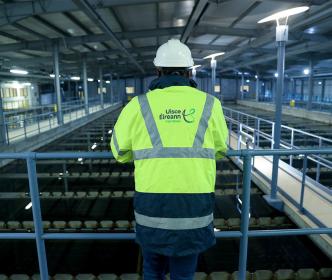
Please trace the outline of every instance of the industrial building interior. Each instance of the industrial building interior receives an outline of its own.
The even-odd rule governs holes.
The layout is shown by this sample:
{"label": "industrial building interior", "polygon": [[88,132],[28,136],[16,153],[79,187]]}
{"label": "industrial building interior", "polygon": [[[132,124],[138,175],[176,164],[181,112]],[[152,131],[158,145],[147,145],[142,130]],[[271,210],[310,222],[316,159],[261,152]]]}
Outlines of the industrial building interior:
{"label": "industrial building interior", "polygon": [[[195,64],[191,72],[198,89],[213,95],[221,101],[229,132],[229,154],[217,162],[214,221],[217,244],[199,256],[195,280],[253,279],[258,280],[291,280],[332,279],[332,18],[332,0],[25,0],[1,0],[0,5],[0,245],[0,279],[24,280],[33,279],[82,280],[103,279],[142,280],[142,254],[134,240],[135,220],[133,209],[134,183],[134,164],[119,164],[110,155],[110,141],[114,125],[124,105],[136,96],[146,93],[157,74],[153,61],[158,47],[173,37],[190,47]],[[286,19],[257,23],[262,19],[279,12],[305,6],[302,13],[290,15]],[[243,150],[251,152],[249,173],[245,163]],[[289,151],[278,156],[268,151],[276,148]],[[288,26],[288,36],[278,34],[278,28]],[[243,216],[249,222],[249,234],[243,223]],[[250,204],[245,212],[247,190]]]}

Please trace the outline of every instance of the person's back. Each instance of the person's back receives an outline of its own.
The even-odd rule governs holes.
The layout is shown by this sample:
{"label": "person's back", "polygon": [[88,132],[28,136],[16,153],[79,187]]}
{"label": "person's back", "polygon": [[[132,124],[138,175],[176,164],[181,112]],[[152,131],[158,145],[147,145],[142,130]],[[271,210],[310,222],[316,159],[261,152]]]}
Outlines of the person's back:
{"label": "person's back", "polygon": [[134,204],[136,224],[136,240],[142,247],[144,259],[144,279],[162,279],[165,271],[165,264],[169,262],[171,273],[171,279],[191,279],[195,269],[198,254],[211,246],[215,243],[213,224],[214,191],[216,168],[215,160],[222,157],[226,150],[227,129],[219,100],[194,88],[188,77],[167,70],[152,84],[152,90],[145,95],[138,96],[131,100],[123,110],[114,128],[111,145],[114,156],[119,162],[135,161],[135,191]]}

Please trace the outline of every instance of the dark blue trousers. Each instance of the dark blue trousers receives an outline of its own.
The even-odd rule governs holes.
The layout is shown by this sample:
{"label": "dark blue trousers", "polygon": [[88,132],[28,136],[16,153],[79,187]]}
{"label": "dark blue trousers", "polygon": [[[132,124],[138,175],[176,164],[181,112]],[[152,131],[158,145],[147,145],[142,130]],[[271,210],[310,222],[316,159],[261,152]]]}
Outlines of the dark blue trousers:
{"label": "dark blue trousers", "polygon": [[144,280],[164,280],[168,267],[170,274],[170,280],[193,280],[196,269],[197,264],[198,254],[191,255],[179,257],[171,257],[165,256],[148,251],[143,251],[143,270]]}

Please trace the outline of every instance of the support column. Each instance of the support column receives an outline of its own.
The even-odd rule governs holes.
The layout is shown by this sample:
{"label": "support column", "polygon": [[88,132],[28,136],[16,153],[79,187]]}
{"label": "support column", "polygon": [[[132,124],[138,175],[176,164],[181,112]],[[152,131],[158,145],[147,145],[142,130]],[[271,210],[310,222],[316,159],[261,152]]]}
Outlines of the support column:
{"label": "support column", "polygon": [[100,96],[100,100],[101,108],[104,109],[104,102],[103,87],[103,72],[101,67],[99,67],[99,77],[100,83],[99,81]]}
{"label": "support column", "polygon": [[257,71],[256,75],[257,79],[256,77],[256,98],[255,98],[258,103],[259,99],[259,75]]}
{"label": "support column", "polygon": [[241,98],[239,99],[243,100],[244,98],[244,88],[243,90],[244,86],[244,75],[242,72],[241,77],[241,89],[240,90],[241,94]]}
{"label": "support column", "polygon": [[325,84],[326,80],[324,79],[322,80],[321,91],[321,102],[323,102],[325,95]]}
{"label": "support column", "polygon": [[114,98],[113,83],[113,76],[111,72],[110,74],[110,103],[113,104],[114,102]]}
{"label": "support column", "polygon": [[[288,25],[279,25],[276,30],[277,44],[277,70],[278,74],[277,81],[277,89],[275,99],[275,119],[274,130],[273,149],[280,149],[281,131],[282,109],[282,103],[284,88],[284,81],[285,59],[285,50],[286,42],[288,38]],[[282,201],[277,198],[278,182],[279,160],[279,156],[275,155],[273,158],[272,174],[271,187],[271,191],[270,196],[267,197],[268,202],[274,207],[281,210],[283,206]]]}
{"label": "support column", "polygon": [[296,97],[296,80],[297,79],[293,78],[292,87],[292,99],[295,99]]}
{"label": "support column", "polygon": [[63,124],[62,105],[61,98],[60,83],[60,79],[59,74],[60,76],[59,69],[59,45],[58,41],[54,41],[53,48],[53,54],[54,72],[55,76],[54,81],[54,86],[56,95],[57,103],[57,116],[58,124],[61,125]]}
{"label": "support column", "polygon": [[5,122],[5,118],[3,108],[2,98],[0,94],[0,144],[3,145],[7,144],[9,141],[7,139],[6,127]]}
{"label": "support column", "polygon": [[211,60],[211,79],[212,87],[211,92],[213,96],[216,96],[215,90],[216,76],[216,67],[217,63],[215,59],[213,57]]}
{"label": "support column", "polygon": [[310,59],[309,66],[309,73],[308,90],[308,97],[307,106],[307,110],[311,110],[312,106],[313,92],[314,88],[313,79],[313,61],[314,60]]}
{"label": "support column", "polygon": [[121,101],[120,100],[120,91],[119,93],[120,89],[120,81],[119,74],[117,74],[117,102]]}
{"label": "support column", "polygon": [[85,110],[85,114],[88,115],[89,113],[89,109],[88,98],[89,100],[88,93],[88,89],[87,72],[87,66],[86,55],[84,55],[83,58],[83,84],[84,98]]}
{"label": "support column", "polygon": [[304,81],[305,80],[301,79],[301,100],[304,101]]}

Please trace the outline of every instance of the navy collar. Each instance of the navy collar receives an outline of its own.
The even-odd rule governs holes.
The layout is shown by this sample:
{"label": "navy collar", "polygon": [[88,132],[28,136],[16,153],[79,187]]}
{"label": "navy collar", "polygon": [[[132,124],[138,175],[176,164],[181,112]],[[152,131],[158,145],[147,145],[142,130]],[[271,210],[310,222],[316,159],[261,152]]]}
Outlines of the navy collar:
{"label": "navy collar", "polygon": [[196,82],[193,80],[183,76],[175,75],[164,75],[166,76],[161,76],[155,79],[150,83],[149,88],[150,90],[159,89],[163,89],[172,86],[188,86],[196,88],[197,86]]}

